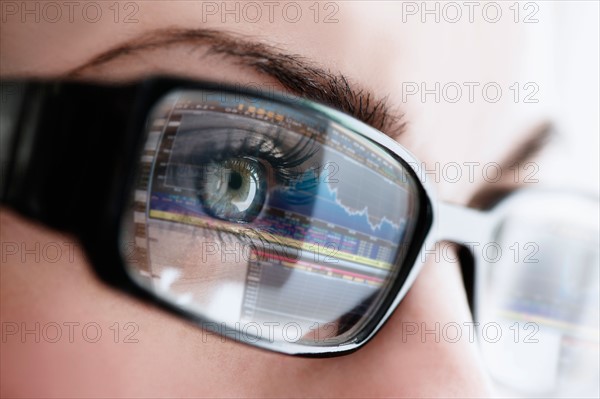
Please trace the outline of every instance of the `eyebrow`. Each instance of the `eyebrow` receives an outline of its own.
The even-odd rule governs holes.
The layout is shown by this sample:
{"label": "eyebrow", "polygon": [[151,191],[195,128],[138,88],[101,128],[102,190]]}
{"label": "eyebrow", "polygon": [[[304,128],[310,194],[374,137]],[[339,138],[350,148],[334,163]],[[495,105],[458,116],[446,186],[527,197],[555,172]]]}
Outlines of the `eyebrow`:
{"label": "eyebrow", "polygon": [[[378,98],[370,91],[352,82],[342,74],[323,69],[301,55],[290,54],[272,45],[250,40],[247,36],[218,30],[166,28],[151,31],[117,45],[93,57],[83,64],[69,71],[66,76],[76,78],[94,68],[99,67],[121,58],[138,54],[142,52],[179,46],[207,47],[206,55],[222,55],[233,59],[241,66],[250,68],[259,73],[276,79],[283,87],[300,96],[338,109],[370,125],[396,140],[406,131],[407,122],[404,117],[404,113],[388,104],[387,97]],[[542,125],[532,136],[500,164],[503,172],[533,157],[545,146],[552,134],[552,125]],[[519,186],[499,187],[486,184],[471,197],[467,206],[483,210],[490,209]]]}
{"label": "eyebrow", "polygon": [[[526,140],[522,143],[506,158],[500,162],[500,168],[502,173],[519,168],[525,163],[530,161],[536,157],[547,145],[552,140],[556,133],[554,124],[546,122],[536,127]],[[469,207],[482,210],[489,210],[514,191],[522,187],[522,182],[517,182],[517,184],[501,185],[487,184],[474,193],[467,205]]]}
{"label": "eyebrow", "polygon": [[240,35],[229,32],[207,29],[188,29],[168,28],[148,32],[118,45],[95,56],[82,65],[71,70],[66,76],[77,77],[90,69],[101,66],[122,57],[135,55],[141,52],[167,48],[183,45],[209,48],[206,54],[222,55],[235,60],[239,65],[251,68],[258,73],[275,79],[286,89],[300,96],[332,107],[342,111],[385,133],[393,139],[397,139],[405,130],[406,126],[403,113],[389,105],[386,97],[378,98],[370,91],[359,86],[343,75],[326,70],[316,65],[302,56],[285,52],[275,46],[250,40]]}

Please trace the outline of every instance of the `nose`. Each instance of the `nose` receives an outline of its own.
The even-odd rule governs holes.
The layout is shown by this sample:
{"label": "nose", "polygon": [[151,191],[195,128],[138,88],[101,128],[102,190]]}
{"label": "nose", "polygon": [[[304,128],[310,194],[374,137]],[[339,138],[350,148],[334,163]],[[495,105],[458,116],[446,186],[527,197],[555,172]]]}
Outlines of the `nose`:
{"label": "nose", "polygon": [[436,256],[432,253],[427,259],[415,283],[387,323],[374,339],[361,350],[347,358],[350,367],[374,368],[380,385],[371,388],[383,396],[427,397],[448,396],[471,397],[485,397],[489,395],[489,384],[478,352],[477,330],[471,316],[461,276],[460,266],[457,261],[458,257],[446,256]]}

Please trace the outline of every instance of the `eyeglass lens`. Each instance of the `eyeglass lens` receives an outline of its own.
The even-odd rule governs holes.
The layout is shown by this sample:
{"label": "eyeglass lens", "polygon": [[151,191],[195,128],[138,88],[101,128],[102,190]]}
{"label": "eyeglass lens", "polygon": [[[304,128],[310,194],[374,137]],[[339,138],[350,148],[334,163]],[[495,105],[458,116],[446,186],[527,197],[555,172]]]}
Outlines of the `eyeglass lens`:
{"label": "eyeglass lens", "polygon": [[411,242],[419,209],[417,183],[402,164],[379,145],[309,107],[225,92],[193,91],[176,91],[163,98],[154,108],[147,121],[147,136],[129,211],[124,214],[121,235],[123,254],[130,276],[152,293],[206,320],[221,323],[246,335],[247,339],[293,342],[303,345],[337,345],[353,341],[381,309],[403,267],[406,245]]}

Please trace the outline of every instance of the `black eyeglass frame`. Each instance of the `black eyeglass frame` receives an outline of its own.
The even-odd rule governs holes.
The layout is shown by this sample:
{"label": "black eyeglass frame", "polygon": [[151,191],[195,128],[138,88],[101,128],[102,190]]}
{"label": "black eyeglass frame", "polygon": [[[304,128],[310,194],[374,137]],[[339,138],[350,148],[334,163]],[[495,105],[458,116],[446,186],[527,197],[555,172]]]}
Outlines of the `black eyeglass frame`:
{"label": "black eyeglass frame", "polygon": [[[383,326],[413,283],[422,265],[421,254],[436,242],[447,237],[432,229],[439,208],[449,208],[453,214],[457,208],[436,202],[430,187],[418,177],[416,166],[420,163],[408,150],[381,132],[341,112],[302,98],[244,90],[225,85],[170,78],[153,78],[138,83],[116,84],[103,84],[80,82],[20,82],[2,83],[22,91],[23,96],[13,96],[21,111],[9,133],[13,139],[7,170],[0,185],[1,203],[26,216],[73,235],[79,239],[97,276],[111,286],[183,317],[209,330],[265,349],[293,355],[323,357],[352,353],[369,341]],[[176,90],[204,90],[252,97],[278,103],[307,112],[318,113],[337,122],[381,147],[402,165],[418,184],[420,208],[413,240],[407,248],[405,264],[377,313],[353,342],[335,346],[288,346],[266,341],[248,341],[224,325],[205,320],[174,305],[142,288],[127,273],[119,241],[123,213],[129,203],[145,138],[147,117],[159,99]],[[450,218],[456,220],[462,216]]]}

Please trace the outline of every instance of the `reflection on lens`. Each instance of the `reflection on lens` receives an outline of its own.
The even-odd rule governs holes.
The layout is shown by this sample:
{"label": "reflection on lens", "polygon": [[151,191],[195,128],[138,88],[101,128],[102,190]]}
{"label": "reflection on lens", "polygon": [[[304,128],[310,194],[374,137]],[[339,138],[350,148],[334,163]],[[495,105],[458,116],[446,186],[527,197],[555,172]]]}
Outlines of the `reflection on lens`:
{"label": "reflection on lens", "polygon": [[376,144],[310,108],[301,109],[268,100],[196,91],[178,91],[164,98],[155,108],[149,120],[149,129],[131,209],[123,221],[122,241],[135,243],[138,255],[134,261],[129,260],[128,269],[133,278],[156,295],[207,321],[226,326],[245,341],[261,340],[307,346],[340,345],[356,341],[373,323],[383,306],[393,296],[412,265],[403,265],[406,254],[415,233],[415,225],[420,209],[417,184],[398,160]]}
{"label": "reflection on lens", "polygon": [[598,397],[598,355],[600,340],[599,326],[600,304],[599,245],[600,233],[598,229],[598,200],[566,192],[548,192],[540,190],[515,195],[493,240],[506,252],[491,263],[479,269],[484,277],[479,304],[479,320],[482,326],[495,326],[502,333],[497,336],[486,336],[484,328],[481,340],[484,358],[492,376],[499,384],[504,396],[535,397]]}

